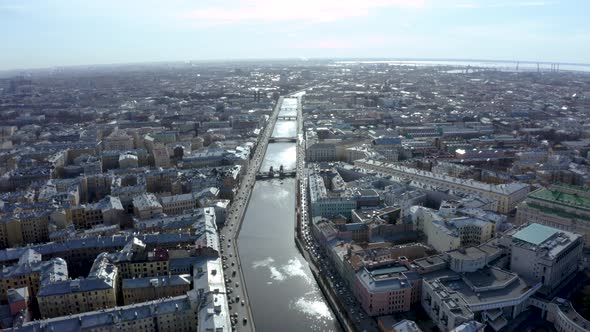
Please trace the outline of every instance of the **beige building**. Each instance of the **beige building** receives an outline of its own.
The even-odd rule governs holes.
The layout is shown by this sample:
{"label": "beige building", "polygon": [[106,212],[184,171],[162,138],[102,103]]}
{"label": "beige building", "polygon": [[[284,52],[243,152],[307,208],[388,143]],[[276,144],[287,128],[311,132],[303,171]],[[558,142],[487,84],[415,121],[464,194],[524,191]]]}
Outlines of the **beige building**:
{"label": "beige building", "polygon": [[130,150],[134,148],[134,143],[133,138],[123,131],[116,130],[113,132],[103,140],[103,150]]}
{"label": "beige building", "polygon": [[409,179],[426,187],[441,188],[467,194],[477,195],[492,199],[497,201],[496,212],[507,213],[514,209],[518,203],[524,200],[529,191],[529,185],[517,182],[513,183],[494,185],[472,180],[467,180],[445,175],[437,174],[430,172],[384,162],[362,159],[354,162],[354,165],[366,169],[402,178]]}
{"label": "beige building", "polygon": [[144,193],[133,198],[133,206],[134,214],[140,219],[148,219],[163,212],[162,206],[154,194],[148,193]]}
{"label": "beige building", "polygon": [[119,155],[119,159],[118,160],[119,164],[119,168],[124,169],[130,169],[139,167],[139,163],[137,155],[134,154],[130,152],[126,152],[124,153]]}
{"label": "beige building", "polygon": [[412,214],[413,221],[417,230],[422,230],[427,237],[429,243],[433,248],[440,252],[444,252],[467,246],[476,246],[485,242],[493,237],[495,228],[495,224],[489,221],[480,218],[467,216],[443,216],[440,212],[420,206],[415,206],[410,209]]}
{"label": "beige building", "polygon": [[187,274],[183,275],[175,275],[155,277],[150,277],[130,279],[122,279],[122,287],[123,303],[126,305],[154,300],[157,299],[183,295],[190,290],[191,279],[190,275]]}
{"label": "beige building", "polygon": [[176,215],[181,214],[188,210],[191,210],[198,207],[198,196],[194,193],[183,194],[170,196],[165,196],[160,198],[160,202],[162,206],[163,212],[168,215]]}
{"label": "beige building", "polygon": [[166,146],[162,145],[158,145],[153,148],[152,152],[154,160],[154,166],[157,168],[161,167],[162,168],[169,168],[171,165],[170,160],[170,156],[166,147]]}
{"label": "beige building", "polygon": [[67,263],[61,258],[56,258],[46,261],[41,261],[41,254],[31,249],[27,249],[23,254],[17,264],[3,268],[0,274],[0,302],[5,303],[7,299],[8,290],[11,289],[25,287],[31,296],[36,296],[41,286],[42,281],[46,282],[49,280],[64,280],[68,278]]}
{"label": "beige building", "polygon": [[48,225],[51,213],[48,211],[33,211],[29,212],[17,213],[1,217],[0,218],[0,247],[12,247],[36,243],[44,242],[48,240],[49,231],[48,230]]}
{"label": "beige building", "polygon": [[147,251],[145,243],[136,238],[132,238],[119,252],[109,254],[109,259],[118,267],[118,276],[120,280],[147,277],[167,276],[169,272],[169,261],[168,250],[161,248]]}
{"label": "beige building", "polygon": [[84,331],[99,332],[133,332],[140,331],[155,332],[159,331],[176,332],[183,332],[198,331],[198,318],[199,300],[192,290],[189,294],[176,297],[161,299],[154,301],[83,313],[48,319],[25,322],[22,327],[27,330],[36,331],[78,331],[82,325]]}
{"label": "beige building", "polygon": [[106,224],[110,225],[115,224],[121,225],[127,219],[127,215],[119,198],[117,197],[108,196],[96,203],[80,205],[71,207],[69,210],[66,210],[66,215],[70,217],[67,219],[73,223],[76,229],[88,229],[101,224]]}

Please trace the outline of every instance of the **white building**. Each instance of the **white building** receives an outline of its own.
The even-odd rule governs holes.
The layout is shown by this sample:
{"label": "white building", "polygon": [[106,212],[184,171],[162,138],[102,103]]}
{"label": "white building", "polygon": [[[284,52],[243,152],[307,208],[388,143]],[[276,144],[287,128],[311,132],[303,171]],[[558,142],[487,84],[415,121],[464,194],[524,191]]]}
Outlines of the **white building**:
{"label": "white building", "polygon": [[541,287],[540,283],[529,285],[525,280],[514,273],[506,271],[496,267],[485,267],[474,272],[458,273],[450,269],[439,270],[434,272],[425,274],[422,286],[422,306],[441,331],[452,331],[466,323],[475,319],[490,326],[493,330],[498,331],[508,325],[510,320],[514,318],[528,307],[528,299]]}
{"label": "white building", "polygon": [[583,245],[582,235],[565,231],[539,224],[533,223],[515,232],[511,237],[511,270],[524,277],[541,283],[543,292],[548,294],[555,290],[577,272],[582,253]]}
{"label": "white building", "polygon": [[419,206],[415,206],[411,208],[413,221],[417,230],[422,230],[427,237],[429,245],[439,252],[444,252],[467,246],[475,246],[483,243],[493,237],[495,229],[495,223],[476,217],[448,215],[431,209]]}
{"label": "white building", "polygon": [[135,168],[139,167],[138,156],[130,152],[122,153],[119,157],[119,167],[123,169]]}

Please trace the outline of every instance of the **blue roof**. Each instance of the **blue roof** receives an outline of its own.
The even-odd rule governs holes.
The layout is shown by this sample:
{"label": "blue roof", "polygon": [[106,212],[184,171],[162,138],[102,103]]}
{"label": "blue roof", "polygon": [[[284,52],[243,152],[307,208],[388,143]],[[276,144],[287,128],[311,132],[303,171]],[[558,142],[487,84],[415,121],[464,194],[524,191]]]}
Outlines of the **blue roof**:
{"label": "blue roof", "polygon": [[528,226],[520,230],[512,236],[515,238],[521,240],[534,245],[538,245],[544,242],[550,238],[555,234],[558,233],[558,229],[539,224],[533,223]]}

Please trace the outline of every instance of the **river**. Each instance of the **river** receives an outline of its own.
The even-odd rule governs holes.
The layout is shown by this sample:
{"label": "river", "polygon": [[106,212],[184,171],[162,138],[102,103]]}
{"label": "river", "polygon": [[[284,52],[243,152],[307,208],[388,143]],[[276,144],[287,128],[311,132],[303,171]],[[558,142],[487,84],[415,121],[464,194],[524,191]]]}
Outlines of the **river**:
{"label": "river", "polygon": [[[321,292],[305,260],[298,250],[294,242],[295,222],[295,178],[259,180],[255,183],[239,236],[238,246],[242,263],[242,267],[257,331],[341,331],[339,324]],[[271,165],[275,170],[282,165],[287,169],[295,169],[296,161],[296,143],[270,143],[260,170],[266,172]],[[296,125],[282,123],[275,131],[276,136],[282,136],[286,132],[291,136],[295,136]]]}

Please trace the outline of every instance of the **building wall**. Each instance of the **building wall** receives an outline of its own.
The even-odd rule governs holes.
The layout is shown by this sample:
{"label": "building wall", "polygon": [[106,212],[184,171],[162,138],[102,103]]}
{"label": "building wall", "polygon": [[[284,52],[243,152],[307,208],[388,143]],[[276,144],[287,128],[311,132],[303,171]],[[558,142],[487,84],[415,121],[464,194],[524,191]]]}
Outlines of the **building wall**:
{"label": "building wall", "polygon": [[39,280],[39,272],[35,272],[29,274],[6,278],[0,278],[0,302],[7,303],[7,293],[8,289],[12,289],[24,287],[27,287],[29,292],[30,296],[34,297],[37,293],[39,288],[40,281]]}
{"label": "building wall", "polygon": [[393,289],[381,292],[372,292],[366,288],[362,282],[357,278],[355,285],[355,294],[361,305],[369,316],[377,316],[388,315],[397,312],[402,312],[409,311],[412,301],[412,292],[411,288]]}
{"label": "building wall", "polygon": [[165,285],[136,288],[125,288],[122,290],[123,296],[123,301],[124,305],[126,305],[154,300],[161,298],[179,296],[184,294],[190,290],[190,283],[182,285]]}
{"label": "building wall", "polygon": [[104,223],[103,215],[101,210],[89,209],[83,206],[77,206],[70,209],[71,219],[76,229],[89,229],[96,225]]}
{"label": "building wall", "polygon": [[456,249],[461,246],[461,239],[459,236],[455,236],[451,234],[444,228],[435,226],[433,218],[428,218],[429,214],[424,214],[425,216],[423,222],[424,228],[424,232],[428,240],[428,244],[432,246],[436,250],[440,252],[444,252]]}
{"label": "building wall", "polygon": [[188,310],[186,311],[181,311],[177,312],[158,315],[156,320],[157,324],[157,331],[184,332],[187,331],[196,331],[197,323],[197,312],[192,310]]}
{"label": "building wall", "polygon": [[43,318],[48,318],[80,313],[115,307],[117,303],[116,300],[116,287],[107,289],[94,290],[47,296],[37,296],[40,313]]}
{"label": "building wall", "polygon": [[33,215],[29,215],[21,216],[17,215],[7,221],[0,223],[0,246],[5,247],[12,247],[44,242],[48,240],[48,226],[50,215],[43,213],[45,214]]}
{"label": "building wall", "polygon": [[[422,296],[422,306],[428,315],[435,323],[441,331],[450,331],[462,323],[463,323],[463,318],[456,317],[452,312],[447,311],[443,303],[429,283],[423,281]],[[465,318],[465,322],[474,318],[473,312]],[[446,317],[446,321],[442,319]]]}
{"label": "building wall", "polygon": [[151,218],[155,215],[163,212],[162,208],[158,206],[156,206],[148,208],[142,209],[141,210],[136,207],[134,207],[134,214],[140,219],[147,219]]}
{"label": "building wall", "polygon": [[547,303],[547,321],[552,322],[555,328],[558,332],[587,332],[590,327],[590,322],[586,320],[578,314],[572,312],[575,310],[569,303],[562,305],[566,307],[562,309],[558,304],[554,303]]}
{"label": "building wall", "polygon": [[130,150],[134,148],[133,140],[128,136],[124,136],[122,137],[110,137],[105,139],[104,142],[104,150]]}
{"label": "building wall", "polygon": [[539,253],[543,251],[536,251],[521,247],[517,245],[513,245],[511,249],[511,258],[510,267],[512,271],[517,273],[524,278],[543,283],[543,292],[549,292],[560,286],[560,284],[578,270],[578,265],[581,258],[583,247],[583,241],[581,239],[574,241],[555,258],[551,259]]}
{"label": "building wall", "polygon": [[357,204],[356,201],[351,198],[325,198],[311,204],[312,216],[315,217],[319,216],[326,217],[330,217],[335,216],[341,214],[350,220],[351,216],[351,211],[356,208]]}
{"label": "building wall", "polygon": [[198,207],[198,201],[195,196],[185,200],[180,200],[172,202],[162,202],[163,212],[168,215],[175,215],[182,214],[184,211],[196,208]]}

